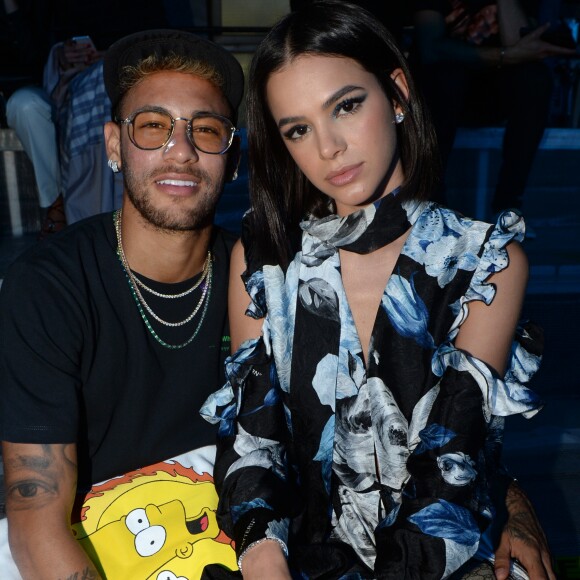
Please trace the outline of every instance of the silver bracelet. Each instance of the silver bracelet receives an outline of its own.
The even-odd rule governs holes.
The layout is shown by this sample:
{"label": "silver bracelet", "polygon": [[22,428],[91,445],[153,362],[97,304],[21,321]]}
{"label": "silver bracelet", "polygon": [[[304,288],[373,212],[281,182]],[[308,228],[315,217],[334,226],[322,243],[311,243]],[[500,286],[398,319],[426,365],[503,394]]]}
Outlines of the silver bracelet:
{"label": "silver bracelet", "polygon": [[242,561],[248,551],[260,544],[267,541],[274,541],[278,543],[287,559],[288,555],[288,551],[286,543],[282,540],[278,538],[274,537],[265,537],[253,542],[248,546],[245,549],[239,557],[237,563],[240,572],[243,577],[242,565]]}

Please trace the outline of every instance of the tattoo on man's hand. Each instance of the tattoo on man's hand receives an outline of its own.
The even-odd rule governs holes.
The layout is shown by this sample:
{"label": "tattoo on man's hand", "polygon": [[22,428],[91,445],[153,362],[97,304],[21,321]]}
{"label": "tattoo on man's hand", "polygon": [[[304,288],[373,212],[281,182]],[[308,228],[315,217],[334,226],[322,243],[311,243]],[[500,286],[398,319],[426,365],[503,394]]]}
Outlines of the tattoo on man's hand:
{"label": "tattoo on man's hand", "polygon": [[509,516],[506,525],[506,529],[513,539],[519,540],[528,546],[536,548],[544,552],[549,553],[546,537],[540,525],[532,505],[529,499],[517,484],[514,483],[509,486],[506,498],[506,505]]}
{"label": "tattoo on man's hand", "polygon": [[526,512],[519,512],[521,513],[512,514],[507,523],[507,529],[512,536],[524,542],[525,544],[530,546],[537,545],[537,541],[534,540],[537,536],[537,527],[534,518],[532,518],[530,513]]}

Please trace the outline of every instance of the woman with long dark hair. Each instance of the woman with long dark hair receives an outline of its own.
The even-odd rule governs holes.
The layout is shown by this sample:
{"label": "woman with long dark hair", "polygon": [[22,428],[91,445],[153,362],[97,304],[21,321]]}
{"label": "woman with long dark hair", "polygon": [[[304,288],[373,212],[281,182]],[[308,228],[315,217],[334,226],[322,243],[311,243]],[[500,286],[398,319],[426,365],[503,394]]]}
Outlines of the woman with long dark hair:
{"label": "woman with long dark hair", "polygon": [[319,1],[280,20],[259,47],[251,67],[248,98],[251,210],[245,217],[242,240],[233,252],[230,285],[230,314],[233,355],[227,365],[228,384],[208,401],[201,413],[221,426],[215,475],[220,494],[220,523],[235,541],[244,578],[276,578],[443,578],[468,564],[482,546],[481,537],[497,521],[511,480],[499,462],[503,416],[520,413],[530,417],[541,405],[525,385],[540,361],[532,329],[515,333],[527,279],[527,261],[518,241],[523,240],[524,224],[518,213],[505,212],[496,225],[475,221],[426,201],[436,182],[437,156],[433,131],[402,54],[387,31],[363,9],[341,2]]}

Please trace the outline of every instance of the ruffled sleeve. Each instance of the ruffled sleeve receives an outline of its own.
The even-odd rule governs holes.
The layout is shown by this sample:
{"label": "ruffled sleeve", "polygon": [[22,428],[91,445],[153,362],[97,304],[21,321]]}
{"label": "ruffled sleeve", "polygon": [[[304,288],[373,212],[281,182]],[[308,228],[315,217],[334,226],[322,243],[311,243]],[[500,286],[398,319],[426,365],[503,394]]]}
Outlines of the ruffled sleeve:
{"label": "ruffled sleeve", "polygon": [[253,543],[266,539],[273,539],[285,546],[287,542],[289,519],[297,510],[293,499],[299,497],[289,480],[285,445],[288,435],[281,396],[274,365],[262,339],[246,341],[226,362],[227,383],[222,389],[209,397],[201,411],[202,416],[211,423],[219,425],[216,463],[214,473],[215,484],[220,496],[218,519],[222,528],[235,540],[238,557]]}
{"label": "ruffled sleeve", "polygon": [[[261,255],[264,250],[264,240],[256,241],[253,231],[259,229],[251,225],[251,209],[243,216],[242,223],[241,239],[244,249],[244,255],[246,263],[246,269],[241,276],[251,300],[245,314],[255,319],[265,318],[268,310],[264,277],[264,270],[270,267],[278,268],[285,273],[291,262],[283,266],[281,258],[275,253],[268,256]],[[301,250],[302,234],[300,228],[295,228],[287,232],[287,251],[289,256],[295,256]]]}
{"label": "ruffled sleeve", "polygon": [[490,420],[492,415],[505,416],[520,414],[529,419],[544,406],[536,394],[526,386],[539,368],[543,341],[541,329],[530,322],[517,328],[508,363],[508,368],[503,380],[484,362],[456,348],[450,343],[443,344],[435,353],[432,362],[432,370],[436,376],[443,376],[447,368],[469,373],[481,390],[483,415],[486,421]]}
{"label": "ruffled sleeve", "polygon": [[453,344],[460,327],[467,317],[469,303],[476,300],[482,301],[489,306],[495,297],[496,287],[488,281],[490,276],[505,269],[509,264],[507,245],[514,240],[520,242],[524,239],[525,225],[522,217],[517,211],[509,210],[501,213],[486,242],[483,247],[480,259],[467,290],[453,307],[457,315],[449,331],[447,339],[434,353],[432,361],[432,370],[435,375],[441,377],[447,368],[469,372],[480,387],[482,393],[484,415],[487,421],[492,415],[503,416],[522,414],[527,418],[531,417],[541,409],[542,405],[537,395],[526,386],[538,370],[543,349],[543,334],[541,329],[529,321],[517,327],[508,362],[507,369],[503,380],[485,363],[456,349]]}
{"label": "ruffled sleeve", "polygon": [[489,238],[484,244],[482,253],[468,290],[462,300],[462,304],[474,300],[480,300],[489,305],[495,295],[495,286],[487,282],[488,278],[493,274],[503,270],[508,266],[509,260],[506,247],[510,242],[515,241],[519,242],[523,241],[525,232],[525,224],[522,216],[514,210],[507,210],[499,215],[497,222],[491,231]]}
{"label": "ruffled sleeve", "polygon": [[257,246],[252,238],[250,223],[250,210],[243,215],[241,239],[244,250],[244,255],[246,263],[246,269],[242,275],[242,279],[244,283],[251,300],[245,314],[250,317],[256,319],[265,318],[267,311],[263,270],[263,260],[257,255],[256,248]]}

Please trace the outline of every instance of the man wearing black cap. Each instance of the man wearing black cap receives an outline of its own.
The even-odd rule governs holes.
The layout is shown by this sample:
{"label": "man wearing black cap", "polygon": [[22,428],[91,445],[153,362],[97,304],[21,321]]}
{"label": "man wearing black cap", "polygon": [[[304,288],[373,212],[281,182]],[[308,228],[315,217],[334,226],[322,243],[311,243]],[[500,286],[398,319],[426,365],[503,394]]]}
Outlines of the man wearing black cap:
{"label": "man wearing black cap", "polygon": [[[110,48],[104,59],[105,84],[113,106],[113,121],[104,127],[110,169],[124,172],[123,209],[74,224],[50,241],[32,249],[12,266],[0,293],[0,434],[3,441],[10,547],[20,572],[25,578],[99,578],[99,574],[123,578],[193,576],[183,566],[201,555],[201,538],[234,552],[214,527],[213,507],[203,500],[198,514],[179,501],[188,540],[177,548],[170,547],[171,527],[152,520],[172,503],[164,494],[158,502],[148,493],[132,501],[130,513],[101,507],[102,490],[114,489],[117,496],[133,497],[123,486],[130,480],[144,481],[165,469],[156,467],[124,479],[119,476],[203,447],[185,467],[172,467],[170,482],[185,476],[184,484],[206,484],[212,465],[211,448],[216,435],[197,412],[209,394],[222,384],[222,362],[229,353],[226,307],[229,254],[233,239],[212,225],[215,207],[226,181],[235,179],[239,150],[234,126],[243,91],[243,74],[237,60],[221,47],[188,33],[176,31],[148,31],[123,38]],[[74,495],[91,489],[90,497],[77,517],[73,508]],[[118,552],[111,573],[103,549]],[[149,563],[145,573],[132,567],[132,561]],[[100,522],[89,524],[92,513],[100,515]],[[201,476],[199,480],[189,477],[189,467]],[[115,526],[124,533],[108,536]]]}

